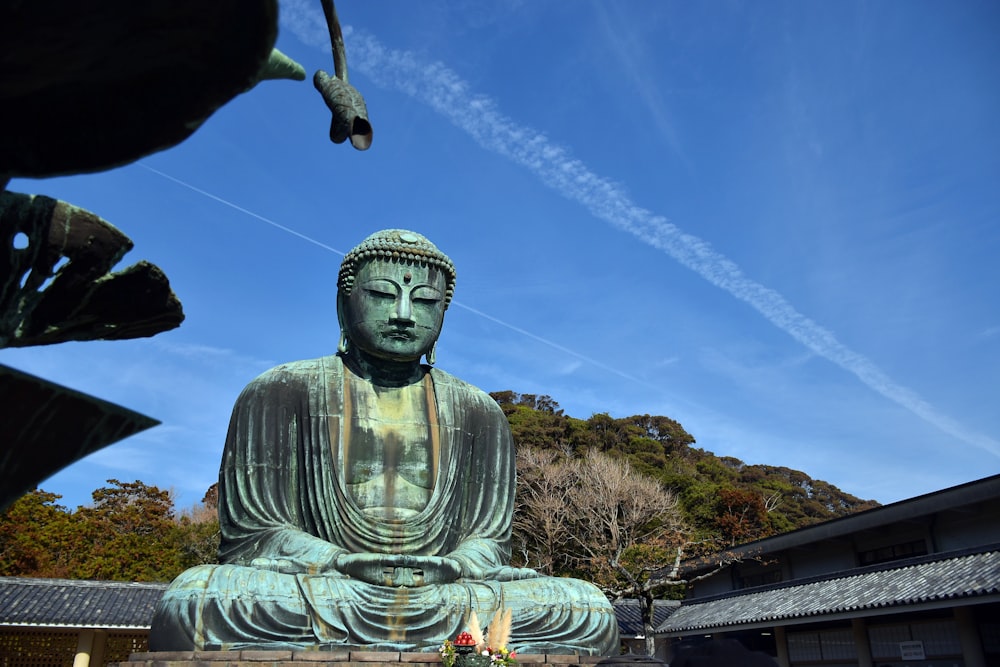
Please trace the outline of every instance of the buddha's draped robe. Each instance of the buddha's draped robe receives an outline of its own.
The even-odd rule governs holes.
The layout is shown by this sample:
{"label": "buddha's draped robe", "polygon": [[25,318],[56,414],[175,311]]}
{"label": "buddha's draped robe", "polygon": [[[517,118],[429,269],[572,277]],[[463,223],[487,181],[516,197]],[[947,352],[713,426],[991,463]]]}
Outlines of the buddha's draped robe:
{"label": "buddha's draped robe", "polygon": [[[508,566],[515,482],[514,449],[506,419],[496,402],[483,392],[437,369],[428,369],[437,412],[438,470],[427,507],[404,521],[388,521],[366,516],[350,497],[342,478],[342,438],[352,416],[345,413],[345,374],[361,383],[337,356],[282,365],[253,380],[242,393],[234,409],[220,472],[220,565],[204,565],[186,571],[174,581],[158,605],[150,635],[150,650],[227,650],[243,648],[368,647],[374,650],[433,650],[463,630],[473,609],[485,625],[501,603],[513,611],[511,649],[523,652],[605,655],[617,652],[618,634],[614,610],[595,586],[578,580],[546,577]],[[372,585],[338,572],[332,567],[338,553],[412,554],[450,557],[461,564],[463,576],[453,583],[408,587]]]}

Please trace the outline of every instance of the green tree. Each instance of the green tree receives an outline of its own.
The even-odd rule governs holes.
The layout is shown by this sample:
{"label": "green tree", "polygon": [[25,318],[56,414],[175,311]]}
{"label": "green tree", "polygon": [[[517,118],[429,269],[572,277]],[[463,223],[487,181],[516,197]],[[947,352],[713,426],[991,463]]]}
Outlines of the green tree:
{"label": "green tree", "polygon": [[107,486],[93,491],[93,506],[79,508],[75,514],[81,533],[85,536],[86,548],[71,570],[71,577],[85,579],[104,579],[128,581],[169,581],[182,570],[178,531],[171,493],[138,481],[126,482],[109,478]]}
{"label": "green tree", "polygon": [[62,497],[36,488],[15,501],[0,518],[0,575],[63,578],[68,577],[81,540],[73,515],[56,502]]}
{"label": "green tree", "polygon": [[555,401],[547,396],[538,396],[531,394],[520,394],[510,391],[490,393],[498,403],[508,419],[514,441],[517,447],[560,448],[567,443],[570,430],[568,419]]}

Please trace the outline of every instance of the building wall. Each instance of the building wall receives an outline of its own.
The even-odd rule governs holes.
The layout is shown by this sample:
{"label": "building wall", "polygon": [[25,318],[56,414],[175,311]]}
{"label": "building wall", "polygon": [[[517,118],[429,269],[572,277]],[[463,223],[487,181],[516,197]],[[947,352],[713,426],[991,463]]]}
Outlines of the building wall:
{"label": "building wall", "polygon": [[[81,628],[51,628],[20,626],[0,627],[0,667],[72,667],[76,664],[88,664],[92,666],[100,666],[126,661],[131,654],[148,650],[148,630],[96,630]],[[82,659],[85,651],[86,659]]]}
{"label": "building wall", "polygon": [[[1000,664],[1000,626],[997,622],[997,604],[965,608],[966,616],[955,610],[939,610],[931,612],[902,614],[787,627],[784,632],[788,667],[853,667],[869,664],[879,667],[955,667]],[[971,629],[975,635],[970,642],[968,634],[963,638],[963,631]],[[904,659],[904,650],[909,652],[909,659]],[[924,656],[922,660],[913,657],[920,654]]]}
{"label": "building wall", "polygon": [[853,544],[846,539],[836,541],[826,541],[803,548],[783,552],[777,557],[786,564],[787,580],[813,577],[856,567],[856,562]]}
{"label": "building wall", "polygon": [[935,523],[932,532],[938,550],[943,551],[957,550],[987,544],[1000,543],[1000,498],[961,510],[942,513]]}
{"label": "building wall", "polygon": [[7,667],[72,667],[78,644],[78,630],[58,629],[5,627],[0,629],[0,665]]}

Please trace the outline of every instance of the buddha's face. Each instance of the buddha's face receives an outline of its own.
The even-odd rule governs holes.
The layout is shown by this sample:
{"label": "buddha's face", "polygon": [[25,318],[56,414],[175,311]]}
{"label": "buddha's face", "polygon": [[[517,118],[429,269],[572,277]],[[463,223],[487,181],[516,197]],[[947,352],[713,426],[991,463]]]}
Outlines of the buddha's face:
{"label": "buddha's face", "polygon": [[377,259],[360,264],[351,294],[340,301],[341,322],[352,345],[374,357],[394,361],[416,361],[431,349],[440,332],[444,316],[446,282],[444,273],[437,268],[416,264],[406,264]]}

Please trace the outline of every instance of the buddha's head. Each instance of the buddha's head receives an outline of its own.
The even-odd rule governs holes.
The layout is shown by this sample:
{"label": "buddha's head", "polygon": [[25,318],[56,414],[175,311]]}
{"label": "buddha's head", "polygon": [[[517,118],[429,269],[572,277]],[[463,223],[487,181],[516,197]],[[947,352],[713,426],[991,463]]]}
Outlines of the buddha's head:
{"label": "buddha's head", "polygon": [[375,361],[416,362],[424,355],[433,363],[433,347],[440,333],[445,312],[454,292],[456,273],[451,260],[422,235],[410,231],[393,229],[380,231],[368,237],[346,255],[341,266],[338,281],[337,309],[341,332],[340,351],[356,350]]}

